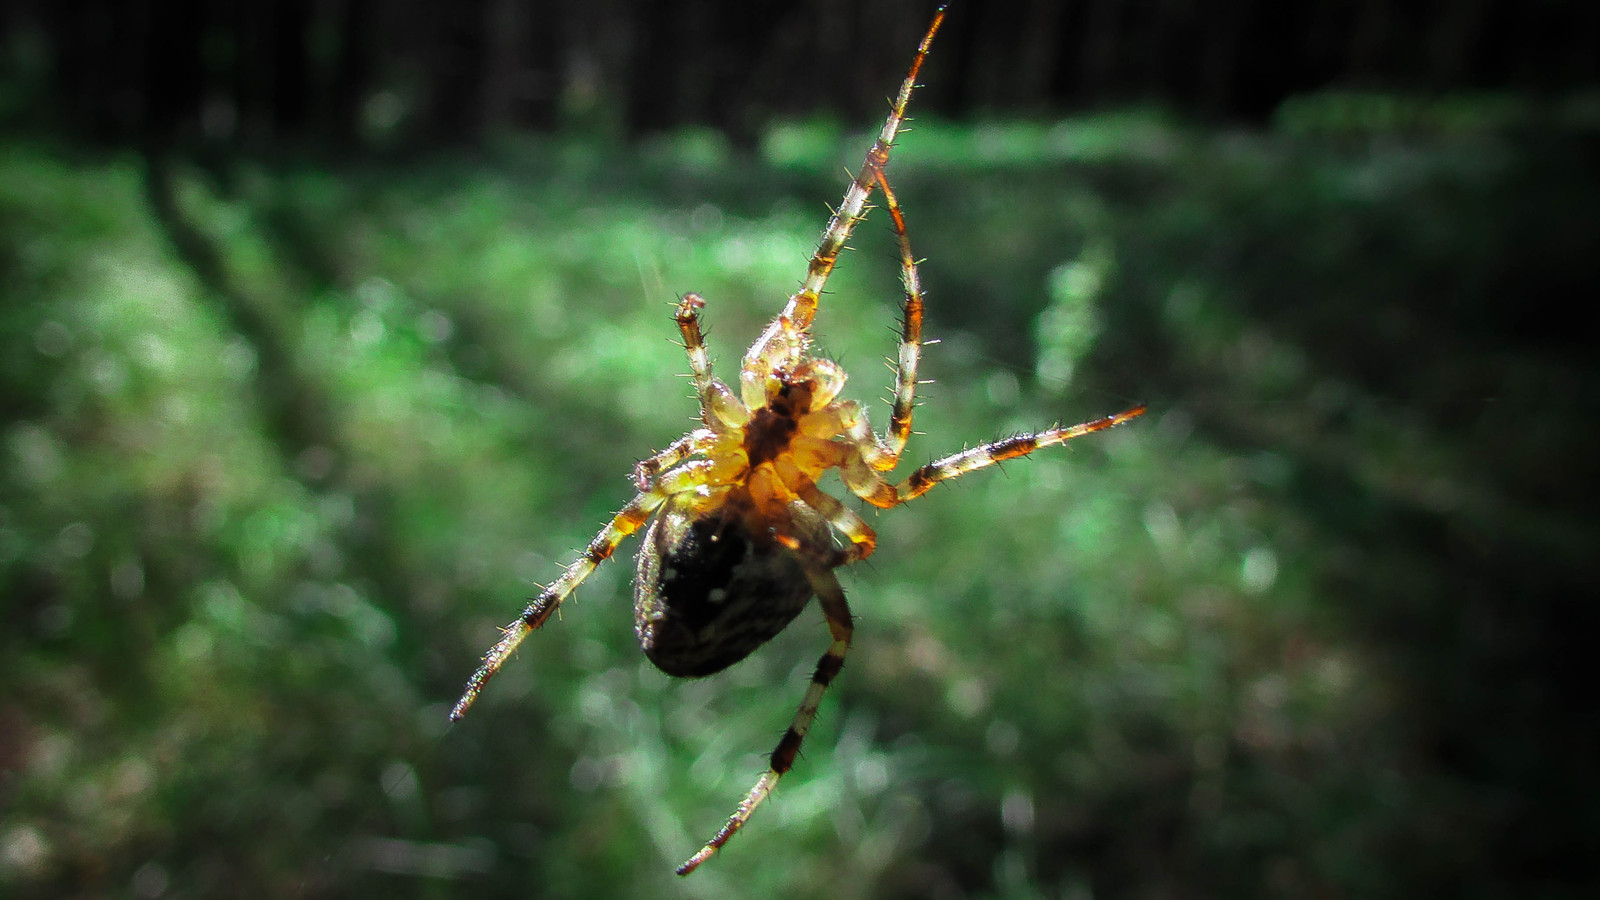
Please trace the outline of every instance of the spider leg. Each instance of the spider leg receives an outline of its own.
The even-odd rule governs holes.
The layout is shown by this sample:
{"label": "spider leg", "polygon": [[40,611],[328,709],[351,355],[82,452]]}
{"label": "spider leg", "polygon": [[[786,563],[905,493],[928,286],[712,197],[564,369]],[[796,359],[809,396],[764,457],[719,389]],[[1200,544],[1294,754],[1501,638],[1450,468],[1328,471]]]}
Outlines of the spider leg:
{"label": "spider leg", "polygon": [[827,419],[818,416],[818,428],[831,428],[830,435],[843,434],[868,466],[875,471],[884,472],[894,468],[898,460],[898,452],[878,437],[871,427],[864,408],[857,401],[842,401],[832,405],[825,413]]}
{"label": "spider leg", "polygon": [[683,296],[676,309],[675,319],[683,338],[701,408],[701,418],[704,424],[723,434],[749,422],[750,414],[746,408],[727,387],[713,376],[703,331],[700,325],[700,311],[704,306],[704,300],[698,294],[688,293]]}
{"label": "spider leg", "polygon": [[849,543],[838,560],[832,562],[834,566],[853,563],[866,558],[874,552],[877,540],[875,531],[857,514],[834,497],[822,491],[813,480],[787,460],[778,460],[774,465],[780,479],[807,506],[848,539]]}
{"label": "spider leg", "polygon": [[758,406],[764,403],[767,377],[778,368],[798,358],[806,343],[806,334],[814,319],[820,294],[855,224],[864,217],[868,198],[889,159],[893,141],[901,129],[917,77],[945,15],[945,8],[940,6],[920,43],[910,68],[878,136],[832,217],[811,260],[800,290],[791,296],[783,310],[745,355],[741,376],[741,394],[747,405]]}
{"label": "spider leg", "polygon": [[875,179],[883,194],[897,240],[901,257],[904,297],[901,339],[898,354],[896,393],[885,443],[888,454],[887,465],[875,466],[881,470],[893,469],[903,451],[911,433],[918,365],[922,346],[923,298],[916,260],[912,252],[902,210],[883,170],[875,171]]}
{"label": "spider leg", "polygon": [[802,741],[814,721],[824,693],[843,665],[853,635],[852,616],[842,589],[833,573],[824,565],[808,564],[807,574],[817,595],[832,637],[831,645],[819,660],[811,681],[790,725],[771,755],[769,769],[762,775],[725,824],[705,846],[677,869],[679,875],[689,874],[723,846],[745,823],[772,791],[780,777],[791,768]]}
{"label": "spider leg", "polygon": [[501,639],[485,656],[480,666],[469,680],[463,694],[450,713],[451,722],[461,719],[486,685],[530,632],[542,626],[584,579],[613,554],[622,541],[639,530],[649,519],[650,515],[672,495],[726,479],[725,472],[709,459],[686,464],[662,474],[648,490],[640,492],[607,523],[591,541],[581,557],[566,568],[558,579],[543,590],[526,608],[520,617],[505,628]]}
{"label": "spider leg", "polygon": [[690,456],[706,452],[716,440],[717,433],[703,427],[686,434],[655,455],[636,464],[634,472],[635,485],[641,494],[650,490],[659,473],[677,464]]}
{"label": "spider leg", "polygon": [[890,508],[920,496],[936,484],[1017,457],[1027,455],[1040,448],[1063,443],[1073,438],[1115,426],[1143,414],[1147,408],[1141,405],[1117,414],[1066,427],[1059,427],[1033,434],[1018,435],[975,447],[930,463],[912,472],[898,486],[886,482],[854,451],[841,465],[841,474],[847,487],[858,496],[877,507]]}

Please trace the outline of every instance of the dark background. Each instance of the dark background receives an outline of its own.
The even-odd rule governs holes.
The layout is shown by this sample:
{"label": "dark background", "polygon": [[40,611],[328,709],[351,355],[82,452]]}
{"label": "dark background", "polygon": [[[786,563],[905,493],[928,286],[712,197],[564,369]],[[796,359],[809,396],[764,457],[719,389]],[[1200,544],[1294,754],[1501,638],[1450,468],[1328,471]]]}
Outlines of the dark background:
{"label": "dark background", "polygon": [[[744,664],[706,681],[669,680],[643,662],[628,624],[629,562],[604,566],[455,727],[444,716],[495,631],[628,499],[631,466],[690,427],[693,411],[669,314],[681,291],[703,293],[713,355],[723,378],[793,286],[927,24],[925,4],[350,3],[10,3],[0,10],[0,893],[8,896],[1589,897],[1600,829],[1595,674],[1600,391],[1588,305],[1596,294],[1600,11],[1565,3],[957,3],[935,45],[890,169],[929,291],[929,346],[910,466],[991,437],[1150,403],[1138,421],[952,484],[879,517],[880,551],[842,578],[858,618],[855,646],[794,769],[746,830],[690,880],[670,873],[732,811],[787,723],[826,637],[814,610]],[[899,292],[897,256],[880,212],[862,225],[824,300],[816,337],[881,424]]]}
{"label": "dark background", "polygon": [[[477,0],[451,4],[324,0],[265,4],[206,2],[19,2],[0,19],[15,71],[30,81],[32,112],[83,137],[109,141],[178,136],[257,146],[300,140],[359,143],[374,117],[400,130],[404,142],[429,146],[473,145],[501,131],[559,129],[592,113],[629,136],[688,125],[710,126],[748,143],[774,118],[828,112],[857,122],[877,115],[904,62],[882,48],[913,45],[925,14],[920,5],[886,1],[633,3],[616,0],[553,3]],[[1263,123],[1291,96],[1330,88],[1401,91],[1420,96],[1471,88],[1550,100],[1599,76],[1600,12],[1584,3],[1472,1],[1408,4],[1384,2],[1275,4],[1249,0],[1093,0],[1079,3],[1034,2],[963,5],[940,47],[945,78],[931,82],[918,106],[945,116],[1038,114],[1154,102],[1209,121]]]}

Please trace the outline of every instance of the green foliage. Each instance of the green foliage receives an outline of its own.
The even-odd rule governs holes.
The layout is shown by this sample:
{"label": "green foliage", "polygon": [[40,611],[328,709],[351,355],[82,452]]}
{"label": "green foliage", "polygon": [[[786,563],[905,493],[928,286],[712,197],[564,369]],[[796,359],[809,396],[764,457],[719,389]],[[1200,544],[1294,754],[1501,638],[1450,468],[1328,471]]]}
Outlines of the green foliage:
{"label": "green foliage", "polygon": [[[0,151],[0,685],[0,891],[10,896],[1088,896],[1502,895],[1559,841],[1592,841],[1592,727],[1569,717],[1563,678],[1591,614],[1571,601],[1594,584],[1595,365],[1539,317],[1592,285],[1594,174],[1564,142],[1474,136],[1322,146],[1291,136],[1198,135],[1134,115],[1076,123],[921,128],[902,139],[894,171],[930,293],[930,347],[911,463],[1006,433],[1151,403],[1145,419],[945,488],[878,519],[880,552],[845,578],[859,621],[855,648],[795,771],[729,848],[687,881],[672,876],[760,772],[825,641],[815,613],[725,676],[676,682],[648,668],[632,642],[624,561],[601,568],[546,632],[533,636],[463,723],[446,729],[444,713],[500,625],[626,500],[632,463],[689,428],[693,409],[669,313],[681,291],[704,294],[713,352],[723,376],[794,285],[862,141],[799,125],[774,136],[764,164],[732,153],[715,135],[690,134],[625,153],[573,142],[508,147],[493,160],[345,166],[71,159],[28,145]],[[830,287],[817,332],[869,402],[887,385],[899,275],[882,218],[869,222]],[[1533,885],[1558,894],[1568,873],[1546,864]]]}

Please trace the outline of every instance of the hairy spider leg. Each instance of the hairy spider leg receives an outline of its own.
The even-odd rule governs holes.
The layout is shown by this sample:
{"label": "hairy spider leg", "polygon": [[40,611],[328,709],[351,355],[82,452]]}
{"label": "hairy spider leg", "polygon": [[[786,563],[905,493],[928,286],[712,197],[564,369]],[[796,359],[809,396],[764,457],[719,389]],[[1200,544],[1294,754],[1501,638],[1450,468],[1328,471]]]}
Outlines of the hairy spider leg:
{"label": "hairy spider leg", "polygon": [[912,252],[903,212],[883,170],[875,171],[875,179],[882,192],[896,237],[901,258],[904,299],[901,338],[898,352],[896,389],[889,426],[881,446],[884,459],[871,464],[880,471],[889,471],[897,465],[911,434],[918,366],[922,345],[922,329],[924,302],[916,260]]}
{"label": "hairy spider leg", "polygon": [[716,442],[719,434],[708,428],[700,428],[692,431],[676,440],[654,456],[636,463],[634,474],[636,489],[643,494],[650,490],[660,472],[677,464],[690,456],[706,453]]}
{"label": "hairy spider leg", "polygon": [[896,371],[897,380],[889,427],[881,439],[871,428],[864,409],[855,401],[843,401],[837,405],[838,433],[845,433],[858,448],[864,461],[875,471],[886,472],[896,467],[911,434],[918,366],[921,352],[924,303],[916,261],[912,253],[903,213],[884,172],[878,171],[873,178],[884,193],[886,206],[890,213],[901,256],[903,293],[901,334]]}
{"label": "hairy spider leg", "polygon": [[768,770],[761,776],[724,825],[709,842],[676,870],[678,875],[687,875],[708,859],[745,825],[754,811],[769,795],[778,781],[792,766],[802,741],[813,723],[824,694],[843,666],[853,635],[853,617],[841,586],[828,564],[808,563],[806,571],[820,604],[832,637],[831,645],[819,660],[810,683],[790,725],[771,755]]}
{"label": "hairy spider leg", "polygon": [[[840,551],[842,556],[833,566],[850,564],[866,558],[874,552],[876,544],[876,533],[861,517],[834,497],[822,491],[813,480],[787,459],[775,461],[772,465],[779,479],[802,503],[845,537],[849,543]],[[841,446],[829,441],[831,449]]]}
{"label": "hairy spider leg", "polygon": [[807,344],[807,333],[814,319],[820,294],[855,224],[864,217],[870,195],[889,158],[893,142],[903,123],[916,80],[934,38],[945,16],[945,7],[940,6],[921,41],[910,68],[878,136],[832,217],[812,258],[800,290],[791,296],[780,314],[767,328],[745,355],[740,377],[741,396],[747,406],[756,407],[765,403],[768,380],[776,370],[799,359]]}
{"label": "hairy spider leg", "polygon": [[700,311],[705,305],[703,298],[695,292],[683,294],[675,310],[675,320],[684,339],[684,344],[698,396],[704,397],[707,390],[711,388],[715,381],[705,344],[704,333],[700,324]]}
{"label": "hairy spider leg", "polygon": [[738,429],[749,422],[750,413],[727,387],[715,378],[712,372],[699,317],[704,301],[698,294],[688,293],[680,300],[674,316],[683,338],[700,407],[700,418],[707,427],[694,430],[675,441],[659,453],[636,464],[634,478],[637,490],[646,492],[660,472],[677,464],[690,456],[707,454],[715,449],[719,441],[737,437]]}
{"label": "hairy spider leg", "polygon": [[450,721],[460,720],[487,684],[530,632],[542,626],[561,604],[599,564],[612,556],[619,545],[648,521],[651,514],[672,495],[706,485],[727,482],[726,474],[712,460],[697,460],[668,471],[655,481],[648,490],[640,492],[607,523],[591,541],[581,557],[566,568],[558,579],[546,588],[526,608],[520,617],[505,628],[501,639],[485,656],[480,666],[469,680],[463,694],[450,713]]}
{"label": "hairy spider leg", "polygon": [[891,485],[860,463],[848,461],[840,468],[847,487],[872,505],[886,509],[905,503],[921,495],[937,484],[1010,459],[1028,455],[1039,448],[1061,444],[1071,439],[1119,425],[1146,412],[1147,406],[1140,405],[1123,412],[1067,427],[1056,427],[1032,434],[1020,434],[968,449],[928,464],[912,472],[898,485]]}
{"label": "hairy spider leg", "polygon": [[[792,766],[801,743],[813,723],[826,689],[842,668],[853,634],[852,618],[844,593],[831,569],[871,553],[872,532],[865,522],[835,499],[817,489],[813,481],[792,465],[773,467],[783,485],[853,542],[837,560],[809,561],[806,568],[834,640],[819,661],[808,689],[790,726],[771,755],[770,765],[717,834],[699,851],[676,870],[686,876],[709,858],[740,830]],[[899,486],[887,484],[862,457],[862,447],[873,447],[875,443],[834,443],[847,486],[873,505],[888,508],[911,500],[937,483],[1083,435],[1114,426],[1146,412],[1143,405],[1124,412],[1077,425],[1009,438],[964,451],[915,470]],[[857,408],[842,418],[857,429],[865,426]]]}
{"label": "hairy spider leg", "polygon": [[887,509],[907,502],[921,495],[939,483],[1014,458],[1027,455],[1040,448],[1064,443],[1071,439],[1119,425],[1144,413],[1147,408],[1141,405],[1120,413],[1067,427],[1059,427],[1032,434],[1022,434],[974,447],[930,463],[912,472],[898,485],[888,483],[863,460],[858,450],[852,447],[840,469],[845,485],[855,494],[874,506]]}

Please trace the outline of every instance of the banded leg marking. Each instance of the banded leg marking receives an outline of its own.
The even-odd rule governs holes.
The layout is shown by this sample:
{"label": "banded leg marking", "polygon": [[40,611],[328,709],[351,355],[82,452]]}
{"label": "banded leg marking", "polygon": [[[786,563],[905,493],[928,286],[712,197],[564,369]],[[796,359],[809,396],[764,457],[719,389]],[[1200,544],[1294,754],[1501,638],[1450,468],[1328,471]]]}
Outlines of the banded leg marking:
{"label": "banded leg marking", "polygon": [[916,260],[912,252],[903,212],[884,172],[880,170],[874,173],[876,181],[883,194],[897,240],[901,259],[904,297],[901,339],[898,352],[896,394],[884,443],[890,458],[888,466],[875,466],[881,470],[894,468],[911,435],[918,366],[921,352],[924,302]]}
{"label": "banded leg marking", "polygon": [[622,541],[639,529],[669,494],[658,489],[639,494],[626,506],[593,538],[582,556],[566,568],[558,579],[547,587],[526,608],[520,617],[505,628],[501,639],[485,656],[480,666],[469,680],[463,693],[449,715],[451,722],[460,720],[487,684],[529,633],[543,625],[572,591],[602,562],[613,554]]}
{"label": "banded leg marking", "polygon": [[918,497],[939,483],[1014,458],[1027,455],[1040,448],[1064,443],[1071,439],[1118,425],[1144,413],[1147,407],[1141,405],[1117,414],[1062,428],[1054,428],[1040,433],[1019,435],[972,448],[928,464],[914,471],[897,486],[886,482],[858,455],[841,466],[841,473],[847,487],[858,496],[877,507],[890,508]]}
{"label": "banded leg marking", "polygon": [[911,65],[879,134],[833,215],[811,260],[800,290],[793,294],[783,310],[746,354],[741,378],[747,402],[752,402],[748,385],[784,363],[794,359],[803,342],[803,336],[814,320],[820,294],[855,224],[864,217],[868,199],[880,173],[888,163],[893,142],[901,129],[917,77],[947,12],[941,5],[920,43]]}
{"label": "banded leg marking", "polygon": [[638,531],[669,496],[699,487],[728,481],[728,473],[707,459],[685,464],[661,474],[649,491],[638,493],[591,541],[580,558],[568,566],[557,580],[547,587],[526,608],[520,617],[505,628],[501,639],[485,656],[480,666],[469,680],[463,694],[450,713],[450,721],[460,721],[487,684],[530,632],[541,627],[585,578],[614,553],[623,540]]}
{"label": "banded leg marking", "polygon": [[803,699],[789,727],[772,753],[768,770],[762,775],[725,824],[705,846],[676,870],[678,875],[687,875],[708,859],[742,828],[756,809],[766,800],[782,775],[791,768],[800,746],[815,719],[819,706],[828,686],[842,668],[853,636],[852,616],[842,589],[830,570],[814,569],[807,573],[816,592],[832,637],[832,642],[819,661]]}

